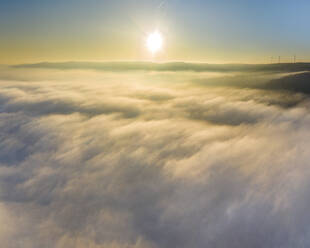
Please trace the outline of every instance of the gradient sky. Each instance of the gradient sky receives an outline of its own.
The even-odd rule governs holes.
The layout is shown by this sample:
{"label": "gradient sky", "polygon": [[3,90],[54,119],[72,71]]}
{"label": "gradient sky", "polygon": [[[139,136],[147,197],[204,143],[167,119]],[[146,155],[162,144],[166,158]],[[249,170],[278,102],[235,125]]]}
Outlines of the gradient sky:
{"label": "gradient sky", "polygon": [[309,30],[310,16],[310,0],[304,0],[246,0],[169,0],[165,1],[157,0],[65,0],[0,0],[0,63],[4,64],[49,61],[86,60],[148,60],[152,59],[145,47],[145,36],[157,28],[163,33],[165,40],[164,50],[155,59],[159,61],[169,61],[174,60],[218,63],[233,62],[268,63],[272,55],[275,61],[278,55],[282,56],[283,61],[291,61],[294,53],[300,61],[310,60],[310,34]]}

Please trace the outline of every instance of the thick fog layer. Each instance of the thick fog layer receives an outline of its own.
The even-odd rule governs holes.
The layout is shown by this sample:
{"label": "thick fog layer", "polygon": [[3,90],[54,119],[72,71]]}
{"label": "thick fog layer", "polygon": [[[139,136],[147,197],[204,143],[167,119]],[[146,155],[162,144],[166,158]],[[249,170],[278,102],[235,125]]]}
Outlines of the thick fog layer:
{"label": "thick fog layer", "polygon": [[125,72],[106,71],[41,69],[35,68],[11,68],[1,67],[0,75],[0,246],[8,248],[40,248],[45,247],[68,248],[165,248],[218,247],[222,248],[259,247],[310,247],[310,241],[310,152],[310,100],[302,88],[286,87],[287,83],[280,84],[308,74],[277,74],[269,72],[240,72],[140,71]]}

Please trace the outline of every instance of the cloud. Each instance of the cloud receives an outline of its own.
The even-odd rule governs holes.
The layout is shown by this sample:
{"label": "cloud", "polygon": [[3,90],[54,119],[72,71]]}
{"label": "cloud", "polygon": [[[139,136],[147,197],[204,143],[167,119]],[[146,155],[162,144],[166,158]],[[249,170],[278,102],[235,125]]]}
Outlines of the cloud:
{"label": "cloud", "polygon": [[294,75],[290,75],[283,78],[273,80],[266,86],[270,88],[270,89],[274,89],[279,90],[279,89],[305,93],[308,94],[310,93],[310,88],[309,84],[310,80],[310,73],[308,72],[302,72],[304,73],[299,73]]}
{"label": "cloud", "polygon": [[284,76],[277,74],[254,73],[248,75],[183,71],[173,72],[161,71],[127,72],[75,70],[66,71],[26,68],[5,68],[0,73],[0,242],[9,248],[26,247],[54,247],[58,248],[89,247],[122,248],[195,247],[304,247],[310,244],[310,217],[308,209],[310,201],[308,160],[310,112],[308,95],[278,88],[270,89],[229,84],[216,84],[211,82],[237,81],[242,76],[250,85],[258,75],[261,79],[259,85]]}

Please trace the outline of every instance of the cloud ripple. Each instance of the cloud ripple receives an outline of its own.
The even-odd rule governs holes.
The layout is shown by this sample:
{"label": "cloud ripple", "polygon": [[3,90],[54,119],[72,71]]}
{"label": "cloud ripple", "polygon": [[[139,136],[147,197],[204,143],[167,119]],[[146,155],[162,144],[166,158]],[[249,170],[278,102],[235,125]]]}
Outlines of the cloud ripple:
{"label": "cloud ripple", "polygon": [[[310,215],[308,209],[310,203],[309,180],[310,117],[308,96],[274,87],[271,91],[265,87],[248,87],[257,83],[258,73],[241,75],[248,85],[235,85],[240,76],[235,74],[179,71],[135,72],[102,72],[78,70],[63,71],[27,68],[5,68],[0,71],[0,240],[4,247],[13,248],[21,247],[30,248],[48,247],[65,248],[78,247],[111,248],[234,247],[304,247],[310,246]],[[279,80],[280,75],[260,73],[262,84],[271,80]],[[219,84],[213,82],[231,82]]]}

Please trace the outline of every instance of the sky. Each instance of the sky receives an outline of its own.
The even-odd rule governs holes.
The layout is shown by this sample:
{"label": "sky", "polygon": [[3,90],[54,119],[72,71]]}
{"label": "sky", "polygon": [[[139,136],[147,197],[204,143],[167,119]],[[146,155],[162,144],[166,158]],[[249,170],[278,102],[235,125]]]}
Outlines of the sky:
{"label": "sky", "polygon": [[[35,0],[0,0],[0,29],[1,33],[0,48],[0,64],[28,63],[44,61],[112,61],[116,60],[129,61],[151,60],[160,61],[183,61],[217,63],[239,62],[244,63],[262,63],[275,62],[280,55],[283,61],[291,62],[295,53],[298,61],[305,61],[310,59],[310,35],[308,30],[310,2],[306,0],[293,1],[285,0],[272,0],[268,1],[254,0],[250,1],[240,0],[231,1],[227,0],[195,0],[191,1],[185,0],[115,0],[111,1],[103,0],[70,0],[66,1],[56,0],[47,0],[43,1]],[[145,41],[148,34],[158,29],[164,37],[164,46],[162,51],[154,57],[150,55],[145,46]]]}
{"label": "sky", "polygon": [[[257,1],[233,0],[110,0],[0,0],[0,247],[7,248],[202,248],[208,247],[227,248],[292,248],[310,247],[310,131],[310,63],[277,63],[277,58],[281,55],[281,62],[292,62],[296,53],[297,62],[310,60],[310,35],[308,31],[310,7],[310,0],[263,0]],[[251,64],[272,62],[277,64]],[[224,63],[252,63],[248,64],[228,64]]]}

